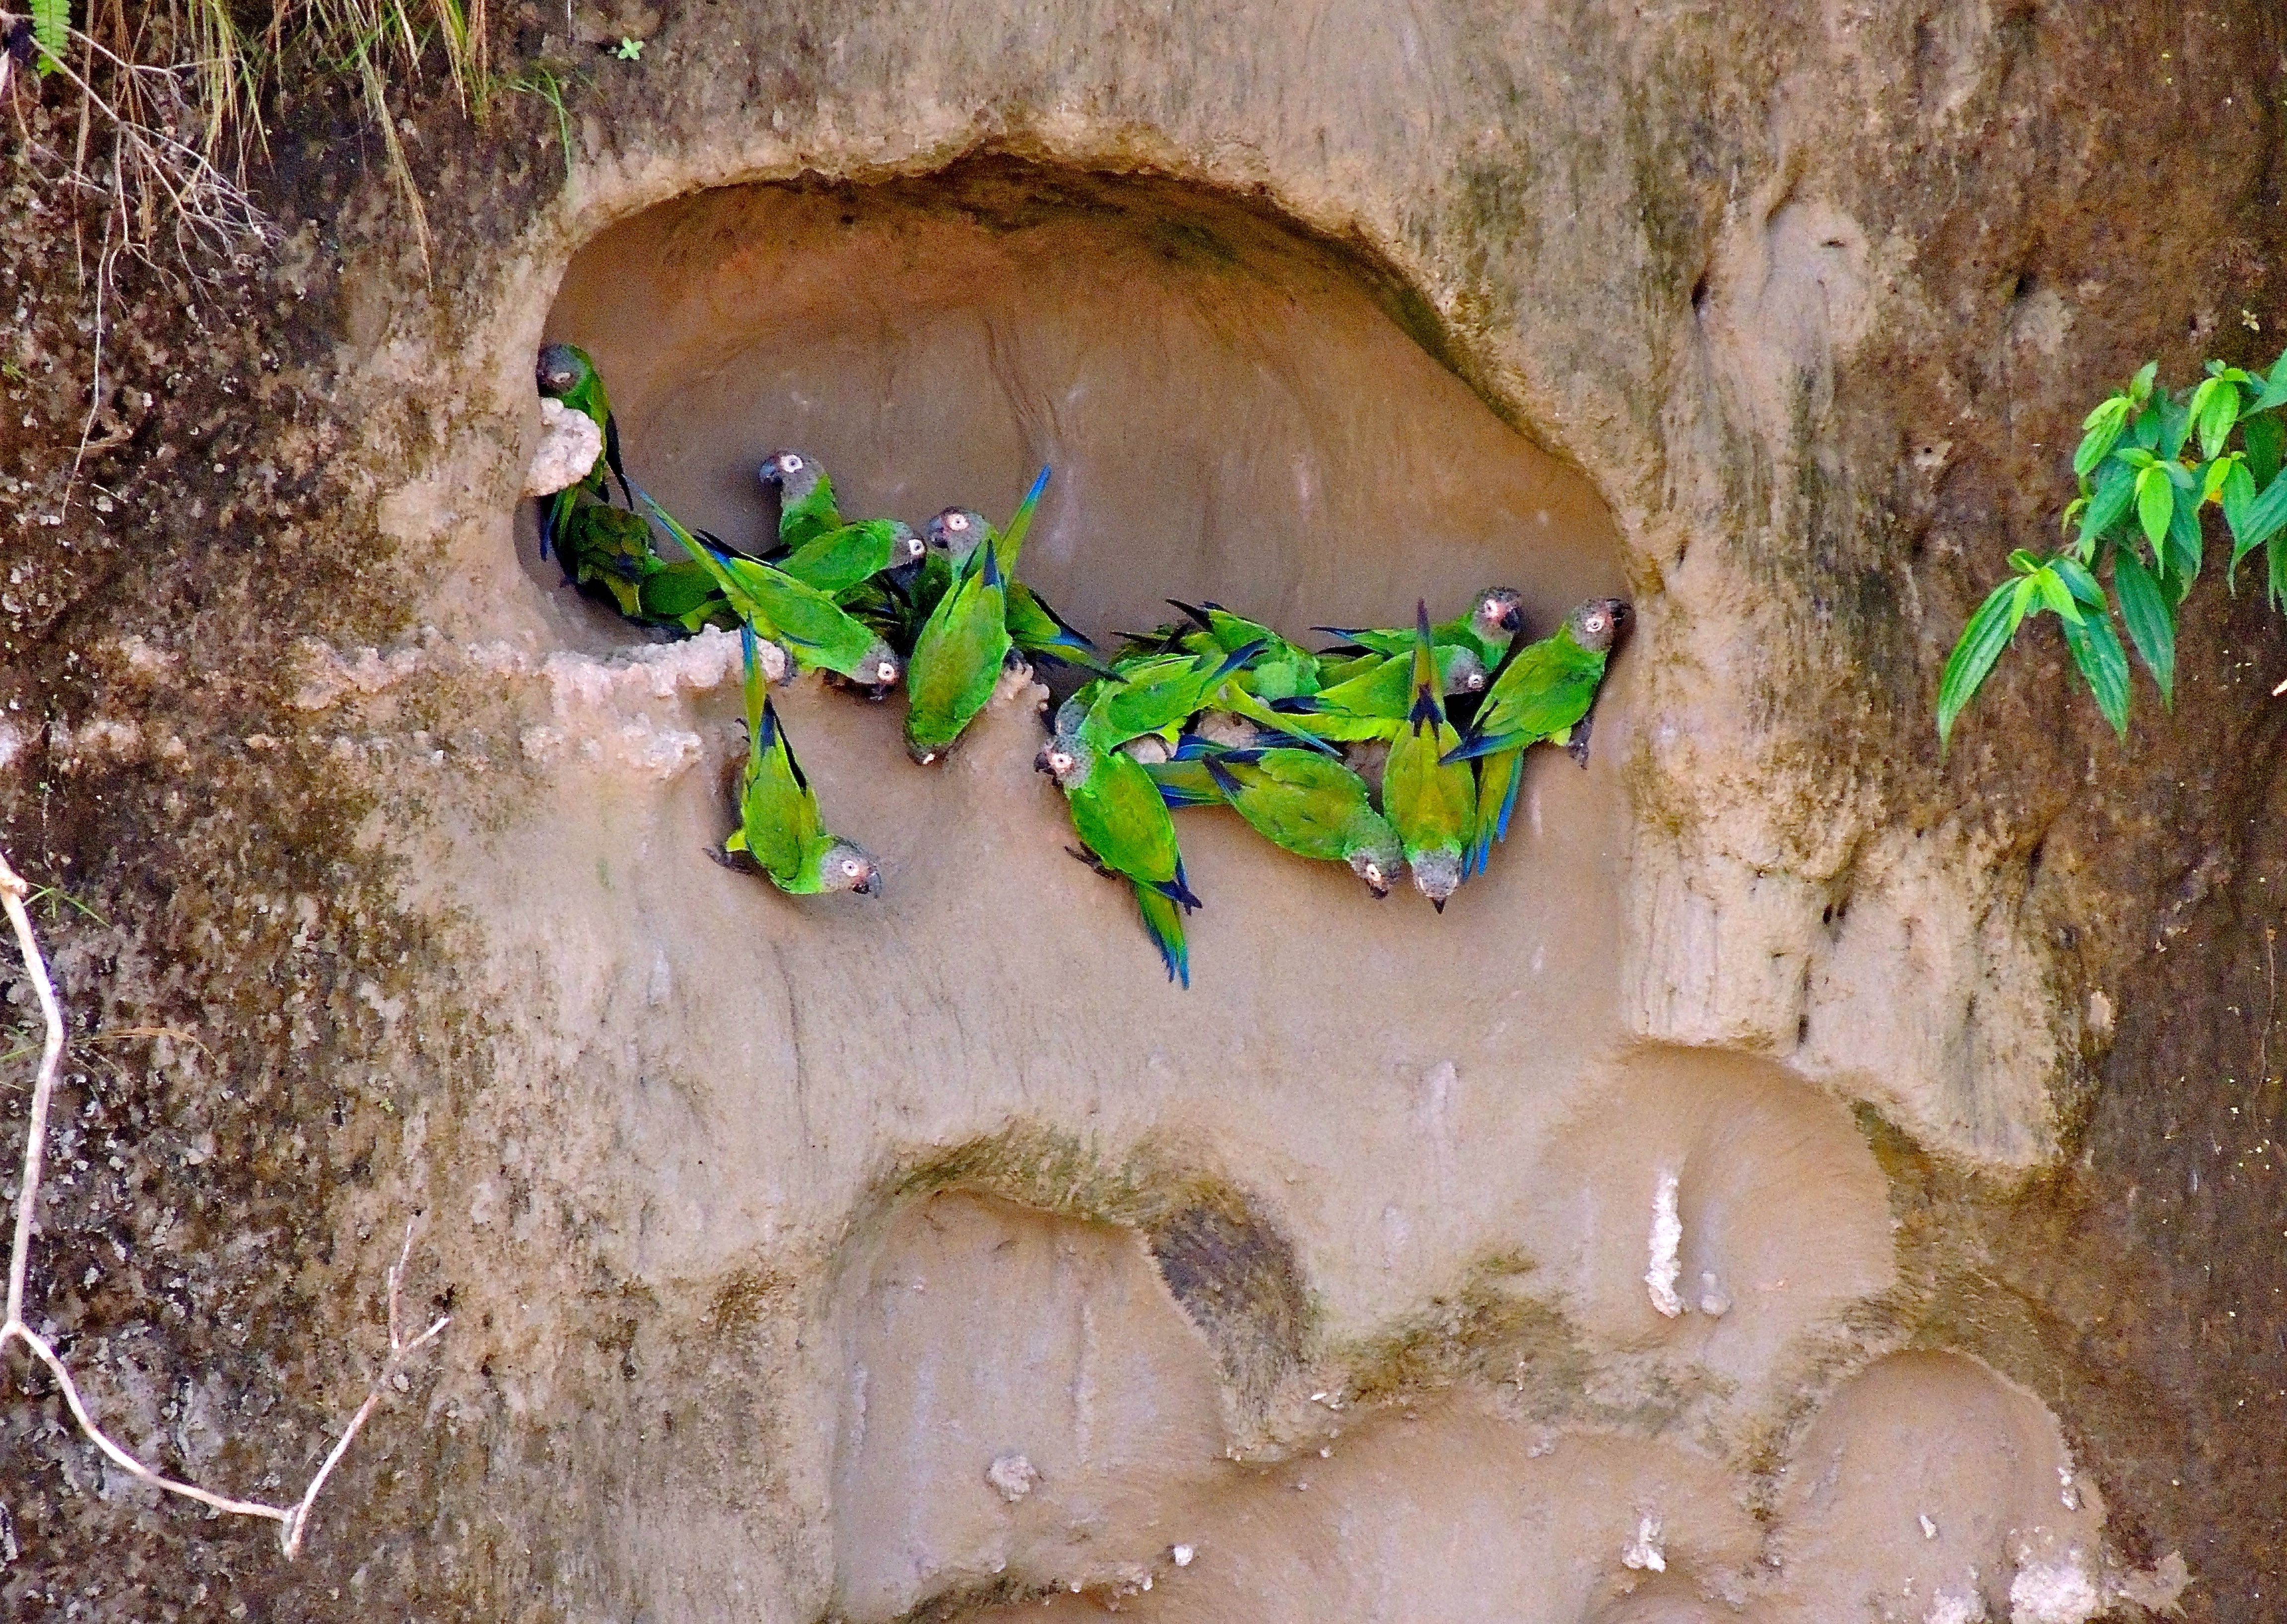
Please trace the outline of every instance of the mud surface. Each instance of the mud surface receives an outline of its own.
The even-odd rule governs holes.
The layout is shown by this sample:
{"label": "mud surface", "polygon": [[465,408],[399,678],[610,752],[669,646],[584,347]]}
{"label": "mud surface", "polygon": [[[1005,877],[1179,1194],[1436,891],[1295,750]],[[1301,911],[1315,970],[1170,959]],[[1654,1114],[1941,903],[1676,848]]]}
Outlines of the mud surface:
{"label": "mud surface", "polygon": [[[1937,760],[1927,710],[1944,648],[2013,546],[2043,546],[2086,399],[2147,355],[2268,361],[2283,327],[2275,9],[1793,6],[1250,11],[1191,23],[1082,0],[1049,13],[756,5],[582,8],[588,36],[645,35],[640,61],[572,43],[543,4],[503,23],[502,59],[572,69],[567,126],[522,94],[478,130],[426,86],[400,126],[431,217],[426,263],[351,110],[314,95],[289,111],[264,183],[282,240],[208,289],[123,260],[86,455],[90,242],[41,166],[74,139],[51,92],[8,155],[0,450],[7,850],[59,895],[41,913],[78,1027],[42,1226],[39,1311],[135,1447],[233,1489],[291,1495],[364,1388],[385,1265],[415,1218],[413,1297],[455,1325],[348,1458],[302,1562],[108,1475],[20,1366],[0,1413],[0,1610],[28,1618],[882,1619],[1131,1610],[1188,1618],[2080,1620],[2179,1604],[2195,1620],[2267,1620],[2282,1584],[2275,953],[2276,629],[2254,594],[2195,597],[2177,711],[2116,748],[2038,639]],[[938,773],[904,762],[895,714],[803,685],[782,709],[833,816],[889,861],[879,907],[795,904],[709,863],[738,745],[730,643],[637,638],[552,578],[513,508],[536,430],[529,356],[543,335],[580,338],[605,361],[640,478],[690,516],[744,534],[769,523],[752,464],[775,445],[813,451],[867,511],[1005,510],[1042,461],[1057,470],[1027,572],[1093,630],[1156,618],[1160,595],[1215,596],[1299,630],[1513,583],[1542,626],[1592,590],[1639,603],[1587,769],[1539,761],[1509,847],[1444,916],[1284,859],[1215,815],[1189,821],[1197,988],[1166,988],[1120,896],[1067,858],[1026,693]]]}

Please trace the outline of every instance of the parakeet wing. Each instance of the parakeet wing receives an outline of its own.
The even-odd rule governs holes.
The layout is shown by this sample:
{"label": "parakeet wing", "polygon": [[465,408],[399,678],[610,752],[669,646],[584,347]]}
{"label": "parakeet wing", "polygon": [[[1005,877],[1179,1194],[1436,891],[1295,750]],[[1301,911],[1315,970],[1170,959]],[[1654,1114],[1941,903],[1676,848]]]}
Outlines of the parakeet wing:
{"label": "parakeet wing", "polygon": [[[741,796],[741,828],[747,849],[772,877],[782,884],[801,875],[806,854],[821,836],[822,827],[815,796],[792,752],[773,707],[765,695],[762,702],[759,722],[752,737],[749,759]],[[749,677],[749,684],[760,682],[757,674]]]}
{"label": "parakeet wing", "polygon": [[978,574],[958,580],[939,602],[917,638],[907,677],[909,705],[906,730],[908,740],[925,747],[950,744],[990,699],[1011,644],[1006,627],[1006,594],[991,541],[979,548],[985,564]]}
{"label": "parakeet wing", "polygon": [[898,541],[893,521],[879,519],[848,524],[816,536],[778,562],[777,568],[822,592],[833,594],[858,585],[890,564]]}
{"label": "parakeet wing", "polygon": [[1607,655],[1583,648],[1562,627],[1549,637],[1520,651],[1495,680],[1476,719],[1460,760],[1549,739],[1561,738],[1587,713],[1603,674]]}
{"label": "parakeet wing", "polygon": [[1165,892],[1181,892],[1176,900],[1195,903],[1180,883],[1181,863],[1175,831],[1157,784],[1141,764],[1115,751],[1098,755],[1094,769],[1070,797],[1072,822],[1083,842],[1109,867]]}

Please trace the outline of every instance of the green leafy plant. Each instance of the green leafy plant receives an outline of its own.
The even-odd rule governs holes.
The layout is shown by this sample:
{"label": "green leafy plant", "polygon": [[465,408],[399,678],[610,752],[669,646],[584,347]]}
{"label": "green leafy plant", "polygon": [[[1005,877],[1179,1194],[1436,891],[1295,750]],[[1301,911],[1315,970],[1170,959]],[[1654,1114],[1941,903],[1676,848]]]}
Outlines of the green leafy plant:
{"label": "green leafy plant", "polygon": [[2157,363],[2149,363],[2089,414],[2072,463],[2080,490],[2061,516],[2068,542],[2046,558],[2021,548],[2010,556],[2011,579],[1994,589],[1968,620],[1941,677],[1936,715],[1942,746],[1949,743],[1953,725],[2026,624],[2046,613],[2055,615],[2077,671],[2115,731],[2125,737],[2131,709],[2131,671],[2115,618],[2168,706],[2172,706],[2178,611],[2203,569],[2204,508],[2215,506],[2233,542],[2226,579],[2235,592],[2238,567],[2251,553],[2264,549],[2267,591],[2274,607],[2287,609],[2287,481],[2279,477],[2287,432],[2287,354],[2267,377],[2213,360],[2196,386],[2172,392],[2156,386]]}
{"label": "green leafy plant", "polygon": [[34,41],[40,51],[39,72],[44,75],[51,73],[67,45],[69,37],[69,0],[30,0],[30,13]]}

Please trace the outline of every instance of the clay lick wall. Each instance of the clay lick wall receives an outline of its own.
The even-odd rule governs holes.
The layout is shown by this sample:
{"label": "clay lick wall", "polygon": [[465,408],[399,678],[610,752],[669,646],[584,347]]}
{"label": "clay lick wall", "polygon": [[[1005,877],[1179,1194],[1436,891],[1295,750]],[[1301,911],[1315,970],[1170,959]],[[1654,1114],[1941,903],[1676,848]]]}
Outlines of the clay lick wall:
{"label": "clay lick wall", "polygon": [[[1420,595],[1443,615],[1489,584],[1521,587],[1537,635],[1587,595],[1633,592],[1643,625],[1615,662],[1587,767],[1537,753],[1512,838],[1440,918],[1408,891],[1377,903],[1343,871],[1283,857],[1225,814],[1186,814],[1194,988],[1167,985],[1123,895],[1070,859],[1062,800],[1031,765],[1043,735],[1036,689],[998,706],[941,769],[906,762],[899,712],[799,682],[778,704],[832,820],[884,860],[885,896],[795,901],[715,863],[741,745],[733,639],[654,640],[574,593],[537,554],[528,516],[474,525],[434,484],[384,506],[400,535],[442,534],[426,643],[313,670],[313,709],[428,661],[471,713],[504,719],[495,779],[384,833],[419,852],[418,882],[474,924],[496,1068],[484,1087],[413,1123],[468,1216],[464,1351],[529,1431],[484,1470],[535,1488],[517,1555],[558,1605],[670,1620],[1127,1612],[1187,1620],[1283,1620],[2086,1619],[2113,1598],[2101,1507],[2042,1405],[1970,1358],[1912,1344],[1886,1180],[1847,1101],[1769,1057],[1655,1041],[1669,1028],[1624,986],[1626,921],[1656,917],[1631,792],[1645,681],[1661,658],[1662,607],[1589,481],[1504,420],[1433,354],[1436,328],[1401,283],[1251,209],[1171,185],[989,164],[875,185],[764,184],[685,194],[608,224],[564,264],[543,334],[587,346],[611,385],[633,475],[687,521],[743,540],[772,523],[755,465],[780,445],[821,459],[853,510],[921,520],[952,501],[1005,514],[1042,462],[1055,469],[1024,569],[1069,616],[1098,635],[1159,621],[1164,596],[1224,601],[1299,636],[1312,622],[1402,624]],[[498,352],[506,391],[543,335],[534,310]]]}

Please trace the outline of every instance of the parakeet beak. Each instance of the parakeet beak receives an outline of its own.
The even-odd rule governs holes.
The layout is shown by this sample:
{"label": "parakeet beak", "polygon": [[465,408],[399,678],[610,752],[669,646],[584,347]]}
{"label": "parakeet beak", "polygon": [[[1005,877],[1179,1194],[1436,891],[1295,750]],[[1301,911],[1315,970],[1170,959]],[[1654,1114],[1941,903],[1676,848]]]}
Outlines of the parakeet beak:
{"label": "parakeet beak", "polygon": [[1444,910],[1447,899],[1438,898],[1440,899],[1433,899],[1433,907],[1441,916]]}
{"label": "parakeet beak", "polygon": [[1502,628],[1513,635],[1520,633],[1523,630],[1523,616],[1521,607],[1513,605],[1505,609],[1499,619]]}
{"label": "parakeet beak", "polygon": [[873,896],[882,895],[882,882],[878,870],[869,871],[867,876],[851,888],[856,895]]}

